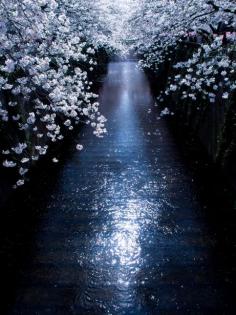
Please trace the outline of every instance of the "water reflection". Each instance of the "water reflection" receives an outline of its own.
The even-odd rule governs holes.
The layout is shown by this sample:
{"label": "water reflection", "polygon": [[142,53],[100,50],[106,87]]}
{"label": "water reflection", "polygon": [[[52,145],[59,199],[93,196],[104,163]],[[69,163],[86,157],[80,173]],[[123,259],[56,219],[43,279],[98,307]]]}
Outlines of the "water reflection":
{"label": "water reflection", "polygon": [[[100,94],[101,111],[108,117],[108,135],[103,139],[96,139],[87,126],[74,142],[83,144],[86,149],[81,152],[75,152],[73,144],[70,156],[62,168],[58,177],[58,183],[45,192],[48,196],[44,207],[34,202],[32,208],[41,215],[33,247],[34,256],[22,277],[22,287],[18,292],[16,306],[9,314],[70,315],[128,315],[225,314],[225,305],[219,297],[217,284],[219,276],[214,271],[209,254],[214,246],[214,239],[205,226],[203,213],[192,177],[186,170],[186,166],[163,120],[157,120],[155,115],[151,115],[154,105],[148,82],[144,74],[136,68],[136,62],[110,63],[107,77]],[[45,196],[40,194],[41,200]]]}
{"label": "water reflection", "polygon": [[[100,208],[97,213],[98,219],[102,218],[102,225],[90,228],[99,229],[88,242],[85,249],[87,253],[86,257],[78,255],[78,261],[83,267],[93,265],[92,270],[89,274],[84,292],[77,301],[77,307],[89,307],[84,297],[89,295],[91,299],[90,307],[94,310],[96,304],[98,309],[106,307],[111,311],[124,313],[131,312],[137,313],[140,302],[137,293],[137,277],[146,258],[142,253],[142,243],[151,242],[155,233],[151,233],[150,228],[154,231],[158,224],[158,201],[150,199],[146,192],[150,187],[146,186],[150,179],[149,168],[151,162],[146,154],[146,139],[142,129],[139,114],[140,110],[145,111],[152,101],[151,94],[144,74],[136,68],[136,63],[128,63],[111,64],[108,75],[101,94],[102,105],[112,101],[112,111],[109,115],[110,124],[108,129],[109,153],[109,168],[112,172],[104,179],[105,183],[96,193],[100,199]],[[108,300],[103,297],[102,301],[96,302],[97,292],[104,292],[103,296],[107,295],[110,289],[111,295]],[[108,90],[116,88],[112,98]],[[114,162],[120,166],[114,169]],[[93,282],[93,290],[90,289]]]}
{"label": "water reflection", "polygon": [[[159,130],[154,116],[149,115],[149,111],[153,104],[153,100],[145,74],[136,68],[136,63],[111,63],[101,95],[102,104],[108,111],[109,118],[108,133],[103,149],[109,156],[107,163],[102,169],[107,171],[102,185],[95,191],[94,197],[98,202],[96,215],[98,221],[91,222],[90,229],[95,232],[90,234],[82,255],[78,258],[82,267],[89,269],[88,276],[77,304],[78,309],[82,311],[85,306],[92,311],[105,313],[104,308],[115,314],[150,314],[150,307],[154,310],[159,310],[160,298],[159,283],[163,282],[162,278],[167,277],[166,271],[166,264],[180,264],[184,254],[184,261],[193,262],[199,252],[193,246],[190,252],[187,247],[179,246],[184,239],[184,229],[178,216],[187,215],[189,206],[192,201],[191,188],[188,181],[182,180],[181,186],[176,186],[178,179],[183,177],[185,173],[180,174],[174,158],[176,153],[174,147],[169,145],[167,150]],[[185,191],[185,196],[176,194],[176,188]],[[196,226],[201,232],[203,225],[199,221]],[[90,296],[90,303],[85,302],[84,296]],[[193,212],[189,215],[192,221]],[[181,208],[181,214],[176,214]],[[173,301],[172,307],[177,307]],[[171,297],[175,301],[176,295]],[[100,297],[99,302],[95,300]],[[155,136],[150,136],[155,132]],[[86,257],[83,256],[86,251]]]}
{"label": "water reflection", "polygon": [[[162,121],[157,121],[155,115],[149,115],[154,103],[145,74],[136,68],[136,63],[110,63],[108,74],[101,93],[101,105],[107,113],[108,121],[108,135],[102,142],[93,141],[87,151],[80,156],[80,166],[83,170],[87,168],[87,184],[93,193],[85,206],[88,212],[94,211],[93,216],[89,218],[89,231],[82,235],[78,232],[77,256],[78,262],[86,276],[81,283],[75,303],[75,314],[122,314],[127,315],[174,314],[182,309],[195,308],[202,296],[208,295],[207,308],[212,308],[216,295],[214,284],[205,287],[204,275],[208,273],[208,281],[212,271],[202,265],[207,266],[209,262],[209,246],[205,239],[210,239],[200,214],[200,205],[196,200],[191,177],[185,173],[185,168]],[[192,293],[192,282],[200,293]],[[92,170],[88,169],[88,159],[92,159],[90,166]],[[88,136],[83,144],[88,147]],[[96,175],[96,181],[92,176]]]}

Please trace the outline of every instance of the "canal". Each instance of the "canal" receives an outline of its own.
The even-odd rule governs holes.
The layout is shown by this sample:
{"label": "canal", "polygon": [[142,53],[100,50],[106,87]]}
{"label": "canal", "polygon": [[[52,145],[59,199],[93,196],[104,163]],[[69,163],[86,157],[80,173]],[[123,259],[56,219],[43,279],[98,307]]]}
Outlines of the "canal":
{"label": "canal", "polygon": [[[176,314],[209,315],[233,314],[231,296],[231,278],[233,270],[224,270],[226,263],[221,261],[221,256],[226,254],[223,249],[218,253],[218,237],[208,218],[210,211],[200,196],[199,188],[192,171],[180,150],[178,144],[164,119],[158,119],[157,111],[147,78],[143,72],[138,69],[135,61],[109,63],[108,73],[100,90],[101,112],[108,118],[107,126],[108,134],[102,139],[96,138],[89,126],[85,126],[74,140],[66,157],[34,183],[23,200],[11,201],[3,222],[1,254],[5,296],[1,306],[3,310],[0,314],[21,315],[86,315],[118,314],[131,315],[172,315]],[[76,151],[75,146],[78,142],[84,146],[84,151]]]}

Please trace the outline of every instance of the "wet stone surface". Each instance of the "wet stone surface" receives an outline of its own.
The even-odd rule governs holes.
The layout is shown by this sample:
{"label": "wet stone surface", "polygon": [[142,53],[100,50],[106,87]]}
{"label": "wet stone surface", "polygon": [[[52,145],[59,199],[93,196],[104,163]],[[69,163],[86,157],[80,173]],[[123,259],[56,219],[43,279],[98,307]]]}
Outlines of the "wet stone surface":
{"label": "wet stone surface", "polygon": [[[109,64],[108,74],[100,92],[101,110],[108,119],[107,127],[108,133],[104,140],[94,137],[90,128],[85,127],[72,146],[68,157],[57,166],[56,176],[55,171],[46,175],[44,181],[30,192],[22,204],[25,209],[22,213],[23,219],[18,213],[19,225],[15,222],[12,229],[14,236],[5,243],[1,252],[11,288],[6,291],[12,297],[7,299],[8,307],[6,314],[17,315],[60,315],[79,314],[99,315],[103,314],[150,315],[163,314],[222,315],[234,314],[230,298],[230,289],[221,262],[217,262],[216,247],[217,239],[215,233],[209,228],[205,215],[206,211],[198,195],[198,190],[173,138],[168,129],[164,120],[158,120],[154,110],[154,101],[145,75],[137,69],[135,62],[118,62]],[[86,148],[81,152],[75,151],[74,146],[79,142]],[[17,250],[20,254],[22,260],[17,264]],[[232,278],[229,269],[228,280]],[[26,232],[22,237],[22,230]]]}

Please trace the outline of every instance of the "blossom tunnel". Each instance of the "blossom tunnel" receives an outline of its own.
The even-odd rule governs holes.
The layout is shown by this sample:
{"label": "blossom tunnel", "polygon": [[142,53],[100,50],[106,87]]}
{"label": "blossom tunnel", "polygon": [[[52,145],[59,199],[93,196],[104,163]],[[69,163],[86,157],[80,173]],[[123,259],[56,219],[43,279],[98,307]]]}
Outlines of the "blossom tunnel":
{"label": "blossom tunnel", "polygon": [[232,1],[132,0],[112,2],[108,0],[87,1],[63,0],[0,0],[0,121],[2,167],[0,171],[1,243],[1,276],[3,288],[1,314],[46,315],[86,315],[116,315],[235,314],[234,288],[235,266],[235,159],[236,153],[235,112],[235,50],[236,6]]}

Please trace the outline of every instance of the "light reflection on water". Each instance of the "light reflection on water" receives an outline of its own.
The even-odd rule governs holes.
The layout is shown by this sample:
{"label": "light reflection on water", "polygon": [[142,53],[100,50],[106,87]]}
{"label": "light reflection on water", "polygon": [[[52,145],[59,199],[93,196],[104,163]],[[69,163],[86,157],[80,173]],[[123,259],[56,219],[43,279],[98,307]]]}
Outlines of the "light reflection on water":
{"label": "light reflection on water", "polygon": [[[142,200],[130,199],[125,206],[113,207],[107,211],[107,215],[102,219],[106,221],[99,227],[100,231],[94,234],[93,238],[89,240],[86,249],[86,257],[78,255],[78,261],[81,266],[90,269],[85,287],[77,302],[81,307],[94,310],[97,306],[98,313],[105,309],[122,314],[128,311],[136,313],[140,303],[137,299],[137,276],[148,258],[142,252],[142,244],[146,242],[152,243],[154,234],[150,231],[157,226],[158,217],[156,204],[148,205]],[[112,296],[106,296],[110,290]],[[98,296],[102,296],[101,300],[96,300]],[[141,280],[145,283],[145,279]]]}
{"label": "light reflection on water", "polygon": [[[98,313],[108,311],[121,314],[129,312],[137,313],[140,303],[137,299],[137,276],[147,258],[142,252],[142,247],[145,242],[152,243],[158,223],[158,201],[148,197],[148,183],[151,179],[149,172],[149,166],[151,162],[147,163],[146,148],[145,140],[138,112],[151,104],[152,99],[147,81],[143,73],[136,68],[136,63],[111,64],[109,69],[108,76],[105,82],[101,96],[102,104],[111,101],[113,110],[110,114],[108,126],[108,138],[111,144],[108,148],[110,161],[118,163],[119,167],[114,171],[113,165],[107,167],[113,172],[104,178],[101,185],[95,193],[95,200],[97,193],[99,206],[96,214],[100,223],[94,226],[91,222],[91,229],[98,230],[92,237],[88,236],[88,241],[82,255],[78,255],[79,264],[90,269],[85,287],[78,297],[76,306],[94,310]],[[114,98],[110,97],[115,84],[116,91]],[[97,302],[98,292],[102,298]],[[155,184],[150,191],[155,190]],[[107,295],[109,291],[111,296]]]}
{"label": "light reflection on water", "polygon": [[[11,315],[28,314],[55,315],[144,315],[231,314],[227,307],[228,299],[222,299],[218,285],[222,274],[216,270],[210,253],[215,249],[216,239],[205,225],[207,211],[199,197],[200,192],[192,180],[192,175],[183,158],[179,153],[164,121],[156,119],[156,114],[151,115],[153,102],[148,82],[143,73],[137,69],[134,62],[110,63],[108,74],[100,94],[100,100],[102,111],[108,119],[108,135],[103,139],[95,138],[90,129],[86,127],[74,142],[83,144],[85,149],[81,152],[74,151],[75,144],[64,163],[59,165],[60,171],[56,177],[58,181],[44,185],[40,191],[38,181],[30,196],[25,199],[26,210],[19,223],[9,222],[13,239],[7,240],[8,245],[20,242],[17,251],[12,256],[11,250],[16,248],[10,246],[10,252],[3,250],[3,258],[10,267],[15,265],[15,258],[18,254],[27,256],[27,262],[22,273],[22,285],[18,290],[16,303],[13,302]],[[227,284],[222,286],[228,295],[228,279]],[[14,290],[14,286],[7,276],[7,282]],[[22,237],[19,231],[25,228],[26,232]],[[225,260],[224,250],[218,252]],[[32,247],[28,243],[32,237],[34,232]],[[42,181],[48,182],[48,173]],[[229,270],[227,279],[234,274]],[[15,211],[19,214],[19,203]],[[34,189],[37,191],[35,203]],[[16,278],[13,271],[11,279]],[[222,210],[220,204],[218,211]]]}
{"label": "light reflection on water", "polygon": [[[195,246],[188,246],[189,239],[185,237],[188,230],[194,233],[201,233],[202,226],[195,218],[195,213],[191,209],[194,200],[188,178],[184,173],[184,168],[179,166],[175,150],[171,143],[166,144],[159,133],[157,121],[154,116],[148,114],[149,109],[154,105],[148,82],[143,72],[139,71],[133,61],[123,63],[111,63],[100,97],[101,106],[107,112],[108,124],[108,134],[101,142],[92,140],[91,145],[85,136],[84,146],[88,149],[80,155],[80,168],[88,172],[83,179],[82,185],[86,185],[86,202],[81,207],[88,219],[89,230],[78,231],[78,238],[75,244],[78,264],[82,271],[82,277],[75,302],[75,314],[84,314],[143,315],[158,314],[159,306],[165,308],[170,306],[172,310],[178,307],[177,295],[180,290],[167,291],[168,285],[181,286],[183,277],[189,283],[193,271],[185,272],[188,267],[196,264],[199,248]],[[172,278],[171,273],[178,274],[179,270],[184,270],[184,276]],[[181,222],[189,217],[187,225]],[[176,266],[168,270],[167,265]]]}

